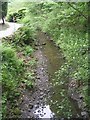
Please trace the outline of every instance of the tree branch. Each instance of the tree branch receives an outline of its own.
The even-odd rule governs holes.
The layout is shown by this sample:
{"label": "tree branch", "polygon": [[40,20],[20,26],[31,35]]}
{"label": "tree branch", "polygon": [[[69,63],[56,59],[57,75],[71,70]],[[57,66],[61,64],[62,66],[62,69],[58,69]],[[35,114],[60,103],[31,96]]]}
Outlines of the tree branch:
{"label": "tree branch", "polygon": [[72,5],[71,6],[70,2],[68,2],[69,6],[70,6],[77,11],[86,19],[88,19],[84,14]]}

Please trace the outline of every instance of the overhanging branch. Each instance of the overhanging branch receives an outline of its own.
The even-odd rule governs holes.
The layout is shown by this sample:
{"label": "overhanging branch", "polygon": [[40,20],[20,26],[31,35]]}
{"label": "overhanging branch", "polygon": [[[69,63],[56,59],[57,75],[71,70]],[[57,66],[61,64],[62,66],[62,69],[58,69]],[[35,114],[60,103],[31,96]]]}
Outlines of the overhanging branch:
{"label": "overhanging branch", "polygon": [[68,2],[69,6],[70,6],[77,11],[86,19],[88,19],[84,14],[72,5],[71,6],[70,2]]}

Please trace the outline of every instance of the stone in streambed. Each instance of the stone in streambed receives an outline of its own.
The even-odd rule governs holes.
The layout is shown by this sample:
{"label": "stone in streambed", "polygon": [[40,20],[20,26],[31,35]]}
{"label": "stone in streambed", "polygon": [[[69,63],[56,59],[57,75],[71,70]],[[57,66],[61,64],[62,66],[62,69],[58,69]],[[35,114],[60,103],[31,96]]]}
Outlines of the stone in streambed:
{"label": "stone in streambed", "polygon": [[40,79],[40,76],[35,77],[38,79]]}
{"label": "stone in streambed", "polygon": [[47,92],[50,92],[50,90],[47,90]]}
{"label": "stone in streambed", "polygon": [[81,95],[78,97],[81,99],[83,99],[83,96]]}
{"label": "stone in streambed", "polygon": [[28,111],[29,112],[31,112],[30,108]]}
{"label": "stone in streambed", "polygon": [[38,100],[36,104],[39,104],[39,102]]}
{"label": "stone in streambed", "polygon": [[37,112],[40,113],[42,111],[38,110]]}
{"label": "stone in streambed", "polygon": [[43,95],[42,97],[41,95],[39,99],[42,100],[43,99]]}
{"label": "stone in streambed", "polygon": [[30,103],[29,106],[30,109],[33,109],[33,104]]}
{"label": "stone in streambed", "polygon": [[43,92],[40,92],[40,95],[43,95]]}
{"label": "stone in streambed", "polygon": [[42,42],[42,45],[46,45],[45,41],[43,44]]}
{"label": "stone in streambed", "polygon": [[34,105],[35,109],[39,108],[39,105],[35,105],[35,107]]}
{"label": "stone in streambed", "polygon": [[40,88],[38,89],[41,91],[44,89]]}
{"label": "stone in streambed", "polygon": [[82,117],[87,118],[88,118],[88,113],[86,111],[82,111],[84,112],[81,112]]}

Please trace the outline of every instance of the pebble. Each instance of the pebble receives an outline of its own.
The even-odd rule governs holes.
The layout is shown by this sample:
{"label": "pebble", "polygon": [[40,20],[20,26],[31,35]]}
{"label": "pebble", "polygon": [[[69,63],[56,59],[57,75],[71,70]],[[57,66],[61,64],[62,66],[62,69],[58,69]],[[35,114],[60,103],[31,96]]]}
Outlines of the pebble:
{"label": "pebble", "polygon": [[43,96],[40,96],[41,101],[43,98]]}
{"label": "pebble", "polygon": [[80,95],[79,98],[82,99],[83,99],[83,96]]}
{"label": "pebble", "polygon": [[82,116],[87,116],[87,112],[84,111],[82,112],[81,113]]}
{"label": "pebble", "polygon": [[45,91],[47,91],[46,88]]}
{"label": "pebble", "polygon": [[37,105],[34,106],[36,110],[38,108],[40,107]]}
{"label": "pebble", "polygon": [[38,110],[37,112],[40,113],[42,111]]}
{"label": "pebble", "polygon": [[40,77],[38,76],[35,78],[40,79]]}
{"label": "pebble", "polygon": [[30,108],[28,111],[29,112],[31,112]]}
{"label": "pebble", "polygon": [[42,43],[42,45],[46,45],[46,43]]}
{"label": "pebble", "polygon": [[39,101],[37,101],[37,104],[39,104]]}
{"label": "pebble", "polygon": [[40,95],[43,95],[43,92],[40,92]]}
{"label": "pebble", "polygon": [[51,93],[54,94],[55,94],[55,92]]}
{"label": "pebble", "polygon": [[45,116],[41,114],[40,114],[41,117]]}
{"label": "pebble", "polygon": [[41,68],[41,70],[44,70],[44,68]]}
{"label": "pebble", "polygon": [[50,90],[47,90],[47,92],[50,92]]}
{"label": "pebble", "polygon": [[29,107],[31,109],[33,109],[33,106],[30,102]]}
{"label": "pebble", "polygon": [[41,91],[44,89],[40,88],[38,89]]}

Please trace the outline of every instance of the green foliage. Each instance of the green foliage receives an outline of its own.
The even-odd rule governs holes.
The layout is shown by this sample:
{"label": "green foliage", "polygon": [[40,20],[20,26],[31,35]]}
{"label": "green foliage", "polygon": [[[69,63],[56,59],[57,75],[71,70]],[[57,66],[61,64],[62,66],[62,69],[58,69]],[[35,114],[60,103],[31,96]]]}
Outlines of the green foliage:
{"label": "green foliage", "polygon": [[[23,8],[17,11],[18,12],[9,13],[7,17],[7,21],[11,22],[15,22],[19,21],[24,18],[26,11],[25,13],[26,9]],[[14,19],[15,19],[15,20],[14,21]]]}
{"label": "green foliage", "polygon": [[[30,64],[28,59],[30,59],[30,63],[32,61],[30,57],[34,50],[32,47],[32,45],[35,39],[35,30],[34,28],[29,26],[30,25],[25,25],[21,28],[10,37],[3,39],[3,45],[0,49],[0,50],[2,53],[2,77],[3,95],[2,94],[3,104],[2,109],[3,117],[5,117],[10,114],[12,113],[14,116],[14,114],[16,115],[17,113],[17,116],[20,115],[20,109],[15,106],[16,104],[15,99],[17,102],[17,98],[19,99],[21,92],[20,94],[19,88],[22,82],[24,83],[27,89],[29,89],[33,88],[34,84],[34,78],[31,74],[32,72],[30,70],[32,65]],[[7,103],[10,104],[9,112],[8,110]],[[29,75],[28,73],[29,70]],[[20,55],[19,57],[19,53]]]}
{"label": "green foliage", "polygon": [[9,14],[7,17],[7,21],[9,22],[13,22],[13,14]]}
{"label": "green foliage", "polygon": [[33,52],[33,48],[30,46],[26,46],[25,49],[25,55],[26,55],[30,56]]}
{"label": "green foliage", "polygon": [[33,88],[33,82],[32,82],[28,80],[24,80],[24,82],[26,86],[26,88],[30,89]]}
{"label": "green foliage", "polygon": [[32,45],[33,41],[34,43],[35,37],[35,31],[33,27],[31,29],[30,27],[26,25],[27,26],[24,26],[20,28],[19,29],[13,36],[11,40],[12,44],[15,46],[19,45],[17,46],[23,46],[24,47],[26,45]]}
{"label": "green foliage", "polygon": [[35,59],[31,61],[28,63],[32,66],[36,65],[36,63]]}
{"label": "green foliage", "polygon": [[19,60],[18,58],[15,51],[11,46],[7,46],[3,44],[3,45],[0,49],[1,52],[2,50],[2,87],[3,85],[2,90],[3,91],[2,95],[3,101],[2,99],[3,104],[2,102],[3,107],[2,110],[3,116],[4,118],[7,111],[5,110],[7,110],[6,106],[7,100],[12,101],[13,101],[16,96],[17,98],[18,88],[22,77],[20,76],[23,76],[24,69],[23,68],[23,62],[20,58]]}

